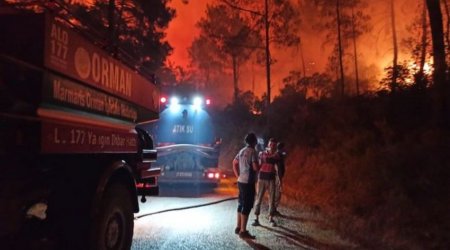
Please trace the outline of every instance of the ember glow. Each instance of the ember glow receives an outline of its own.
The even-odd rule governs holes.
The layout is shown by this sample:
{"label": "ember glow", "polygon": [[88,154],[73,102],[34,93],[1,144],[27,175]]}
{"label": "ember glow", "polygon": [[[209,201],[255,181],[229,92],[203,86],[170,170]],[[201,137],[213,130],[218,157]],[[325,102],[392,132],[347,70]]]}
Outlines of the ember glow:
{"label": "ember glow", "polygon": [[[410,75],[406,80],[407,83],[410,84],[414,83],[414,80],[413,75],[418,72],[419,72],[420,66],[421,65],[417,65],[417,63],[413,61],[409,61],[407,65],[408,69],[409,70],[411,74]],[[426,76],[428,76],[432,74],[434,69],[433,68],[433,62],[431,58],[430,61],[426,62],[425,62],[423,71]]]}

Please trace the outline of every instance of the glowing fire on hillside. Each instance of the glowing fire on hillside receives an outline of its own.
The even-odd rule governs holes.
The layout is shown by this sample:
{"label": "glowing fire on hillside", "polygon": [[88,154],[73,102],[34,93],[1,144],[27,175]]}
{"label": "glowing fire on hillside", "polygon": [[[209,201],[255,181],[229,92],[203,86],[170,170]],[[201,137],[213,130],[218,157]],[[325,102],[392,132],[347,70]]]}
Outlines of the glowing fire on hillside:
{"label": "glowing fire on hillside", "polygon": [[[401,63],[399,61],[400,72],[399,73],[402,78],[403,76],[404,82],[406,85],[410,85],[414,84],[415,80],[415,75],[419,73],[420,69],[420,65],[417,61],[410,59],[411,60],[406,60]],[[430,58],[424,63],[423,69],[424,77],[428,78],[432,75],[434,70],[433,65],[433,60],[434,59]],[[380,64],[380,68],[386,69],[392,67],[392,63],[391,61],[392,59],[385,58],[384,63]],[[376,89],[380,88],[380,86],[376,84],[375,84],[374,88]]]}
{"label": "glowing fire on hillside", "polygon": [[[414,75],[419,72],[420,68],[420,64],[419,66],[415,61],[409,61],[407,64],[407,69],[408,69],[410,74],[409,74],[405,80],[407,84],[413,84],[414,82]],[[433,65],[433,60],[431,59],[426,62],[425,63],[423,67],[423,72],[425,76],[429,76],[432,75],[434,69],[432,65]]]}

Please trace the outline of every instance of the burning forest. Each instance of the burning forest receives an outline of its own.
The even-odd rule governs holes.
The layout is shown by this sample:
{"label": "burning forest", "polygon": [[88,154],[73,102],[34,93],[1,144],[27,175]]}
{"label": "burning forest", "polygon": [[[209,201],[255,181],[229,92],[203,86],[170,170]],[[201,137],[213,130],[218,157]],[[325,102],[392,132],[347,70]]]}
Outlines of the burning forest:
{"label": "burning forest", "polygon": [[[449,239],[450,141],[450,16],[448,0],[285,0],[206,0],[138,1],[126,0],[52,1],[2,0],[0,11],[4,14],[13,11],[51,11],[60,13],[86,37],[96,37],[96,44],[131,68],[150,72],[163,92],[178,88],[191,88],[213,99],[211,115],[222,142],[221,168],[230,170],[232,161],[242,144],[242,137],[253,130],[264,142],[273,137],[285,143],[288,152],[282,204],[326,217],[327,225],[354,243],[357,249],[449,249]],[[128,64],[130,57],[137,59]]]}

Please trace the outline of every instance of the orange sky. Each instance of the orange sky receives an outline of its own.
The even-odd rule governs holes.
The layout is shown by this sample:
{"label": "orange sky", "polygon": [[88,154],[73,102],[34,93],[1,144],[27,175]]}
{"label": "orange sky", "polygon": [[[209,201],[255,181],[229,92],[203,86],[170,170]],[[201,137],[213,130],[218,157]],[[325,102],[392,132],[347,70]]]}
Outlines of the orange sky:
{"label": "orange sky", "polygon": [[172,0],[168,5],[176,10],[176,16],[170,23],[167,32],[167,39],[174,49],[173,54],[167,60],[176,64],[185,67],[189,65],[189,61],[187,49],[194,39],[197,34],[198,36],[198,30],[195,26],[196,22],[204,15],[206,8],[206,4],[212,0],[190,0],[188,4],[183,3],[183,0]]}

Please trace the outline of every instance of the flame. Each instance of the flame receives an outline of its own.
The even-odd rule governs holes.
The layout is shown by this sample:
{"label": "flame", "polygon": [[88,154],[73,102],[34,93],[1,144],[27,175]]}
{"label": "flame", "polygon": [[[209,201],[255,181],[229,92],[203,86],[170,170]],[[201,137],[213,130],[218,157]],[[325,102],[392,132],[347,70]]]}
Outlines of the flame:
{"label": "flame", "polygon": [[[415,60],[411,59],[404,61],[403,65],[408,69],[408,74],[405,79],[405,84],[410,85],[414,83],[415,79],[414,80],[414,75],[418,73],[420,69],[420,65]],[[424,64],[424,75],[427,76],[433,75],[432,74],[434,70],[433,65],[433,60],[431,56]],[[379,65],[384,65],[384,67],[380,67],[384,69],[385,69],[392,66],[392,63],[390,59],[384,58],[386,59],[382,60],[386,62]],[[385,72],[382,74],[386,74]]]}
{"label": "flame", "polygon": [[[414,83],[414,74],[418,73],[420,69],[420,65],[419,65],[416,63],[417,62],[412,60],[407,63],[407,67],[410,73],[408,77],[406,78],[406,82],[407,84],[411,84]],[[428,76],[432,74],[434,69],[432,65],[433,65],[433,61],[431,57],[430,59],[425,62],[424,65],[423,72],[424,70],[424,75]]]}
{"label": "flame", "polygon": [[424,70],[425,74],[430,75],[431,75],[434,70],[433,66],[432,59],[428,60],[431,62],[426,62],[424,65]]}

